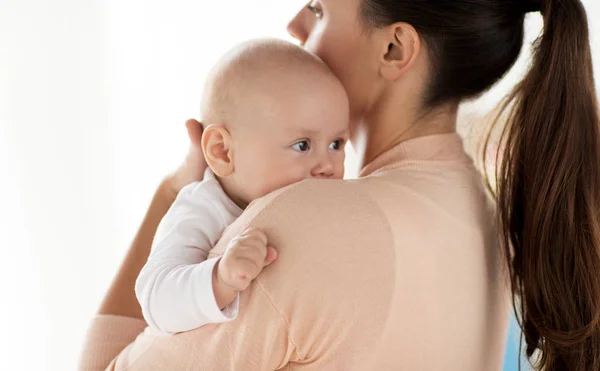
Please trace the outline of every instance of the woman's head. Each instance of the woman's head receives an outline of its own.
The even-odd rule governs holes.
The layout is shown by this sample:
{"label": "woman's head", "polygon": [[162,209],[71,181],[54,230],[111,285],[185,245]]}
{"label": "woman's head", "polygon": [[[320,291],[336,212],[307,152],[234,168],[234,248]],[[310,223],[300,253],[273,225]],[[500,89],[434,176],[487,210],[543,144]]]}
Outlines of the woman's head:
{"label": "woman's head", "polygon": [[378,47],[369,35],[365,35],[359,20],[359,0],[326,0],[317,2],[315,1],[303,8],[289,24],[288,31],[303,45],[305,49],[320,57],[334,72],[342,82],[349,95],[352,121],[368,109],[366,106],[373,96],[373,83],[378,79],[377,63]]}
{"label": "woman's head", "polygon": [[527,353],[540,370],[600,370],[600,121],[594,84],[586,13],[579,0],[314,0],[289,24],[289,31],[310,51],[322,58],[338,76],[348,92],[352,119],[356,121],[378,109],[382,102],[425,113],[443,106],[457,106],[459,102],[483,93],[504,75],[516,61],[522,47],[525,14],[530,11],[542,11],[545,30],[536,43],[530,72],[507,98],[502,110],[508,113],[508,121],[501,138],[502,156],[497,157],[496,195],[505,251],[511,275],[511,281],[527,345]]}
{"label": "woman's head", "polygon": [[348,92],[352,109],[355,117],[365,115],[389,95],[389,90],[401,87],[401,94],[414,96],[419,111],[426,111],[443,104],[451,103],[456,104],[464,99],[476,96],[488,89],[506,73],[517,59],[523,43],[524,0],[493,1],[397,0],[315,0],[310,3],[290,22],[288,29],[307,49],[322,58],[340,78]]}

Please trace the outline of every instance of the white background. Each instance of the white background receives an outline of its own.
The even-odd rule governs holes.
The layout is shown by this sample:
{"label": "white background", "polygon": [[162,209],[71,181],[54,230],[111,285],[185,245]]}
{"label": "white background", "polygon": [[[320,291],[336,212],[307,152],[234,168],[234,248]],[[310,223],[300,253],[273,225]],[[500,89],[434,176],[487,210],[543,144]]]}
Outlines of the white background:
{"label": "white background", "polygon": [[[205,73],[219,56],[237,42],[253,37],[270,36],[290,39],[285,31],[287,22],[306,1],[302,0],[216,0],[173,0],[168,2],[151,0],[0,0],[0,367],[4,370],[74,370],[84,333],[131,240],[160,179],[177,165],[187,150],[187,140],[183,123],[188,117],[197,117],[202,83]],[[490,108],[524,71],[522,61],[497,89],[463,111],[478,114]],[[539,14],[528,17],[528,39],[532,39],[542,26]],[[600,18],[600,2],[586,0],[590,20]],[[592,21],[593,41],[599,36]],[[348,167],[353,168],[354,158],[349,156]]]}

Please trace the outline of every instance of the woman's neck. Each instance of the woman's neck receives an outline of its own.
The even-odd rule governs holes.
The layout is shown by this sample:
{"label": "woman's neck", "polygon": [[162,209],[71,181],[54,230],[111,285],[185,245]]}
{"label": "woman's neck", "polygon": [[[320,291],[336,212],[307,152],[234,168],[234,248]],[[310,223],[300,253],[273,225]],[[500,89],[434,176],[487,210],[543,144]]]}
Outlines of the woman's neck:
{"label": "woman's neck", "polygon": [[452,133],[456,132],[457,112],[458,108],[457,104],[443,106],[427,113],[419,113],[406,104],[398,104],[392,109],[384,109],[387,107],[379,107],[373,110],[374,114],[368,115],[361,120],[356,120],[351,126],[351,142],[359,160],[359,170],[383,153],[403,142],[414,138],[431,135]]}

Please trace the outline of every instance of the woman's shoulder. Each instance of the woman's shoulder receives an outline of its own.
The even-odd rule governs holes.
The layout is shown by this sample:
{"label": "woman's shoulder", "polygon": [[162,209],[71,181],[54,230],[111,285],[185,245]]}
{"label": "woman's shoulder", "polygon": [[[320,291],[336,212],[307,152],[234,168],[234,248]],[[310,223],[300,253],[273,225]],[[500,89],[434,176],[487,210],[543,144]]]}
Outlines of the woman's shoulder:
{"label": "woman's shoulder", "polygon": [[342,211],[365,211],[378,209],[377,203],[373,202],[369,193],[362,185],[361,181],[313,179],[310,179],[285,187],[251,203],[246,212],[253,218],[269,217],[275,214],[283,216],[288,215],[297,218],[305,217],[314,220],[322,219],[329,220],[334,217],[339,222],[346,216]]}
{"label": "woman's shoulder", "polygon": [[384,214],[377,203],[373,201],[370,195],[359,182],[355,181],[310,179],[285,187],[254,201],[249,205],[240,218],[225,231],[221,240],[215,249],[215,254],[224,251],[223,243],[231,239],[248,227],[258,228],[264,230],[268,236],[280,236],[289,240],[297,237],[320,236],[335,227],[345,232],[337,236],[338,239],[352,239],[352,235],[368,225],[386,226],[387,222]]}

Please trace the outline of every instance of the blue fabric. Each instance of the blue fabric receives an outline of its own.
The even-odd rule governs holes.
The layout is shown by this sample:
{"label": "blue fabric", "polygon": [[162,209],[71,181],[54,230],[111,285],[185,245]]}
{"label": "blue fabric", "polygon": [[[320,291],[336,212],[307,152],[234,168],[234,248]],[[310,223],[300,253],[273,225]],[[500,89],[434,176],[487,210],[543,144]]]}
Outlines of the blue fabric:
{"label": "blue fabric", "polygon": [[[504,363],[504,371],[518,371],[519,351],[519,341],[521,333],[515,318],[513,317],[511,321],[509,334]],[[526,360],[521,360],[521,370],[524,371],[530,370]]]}

